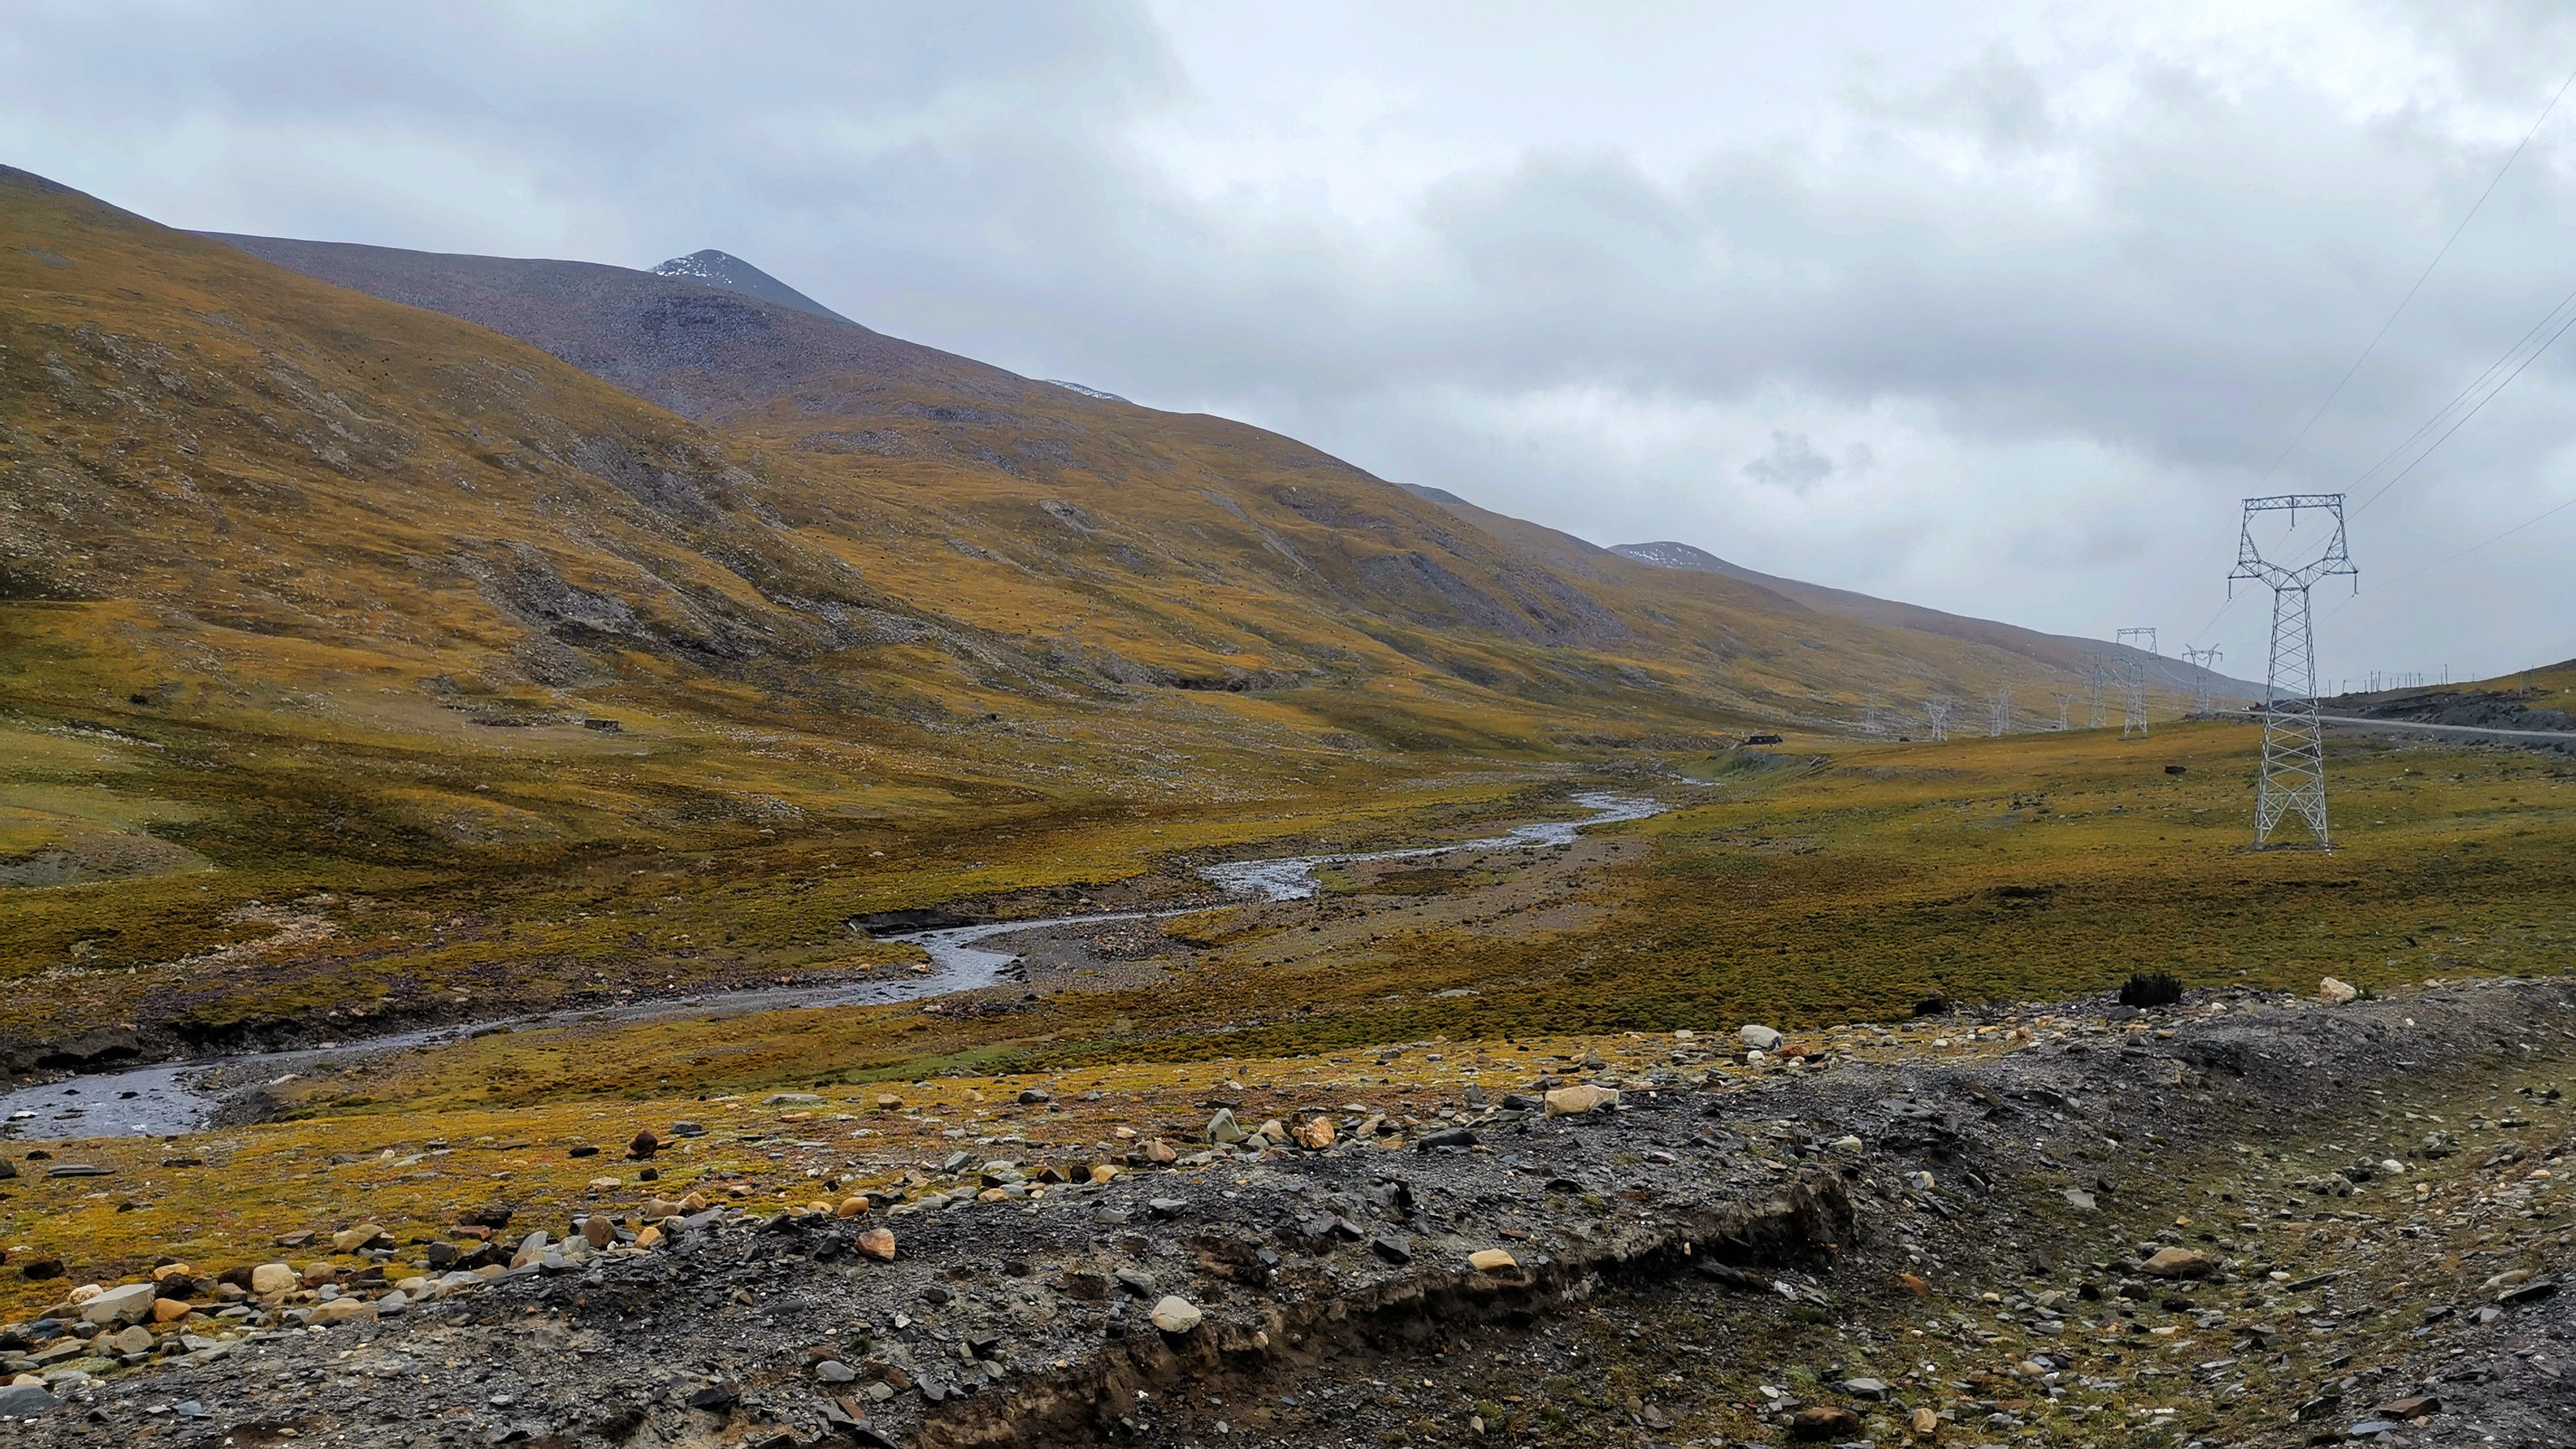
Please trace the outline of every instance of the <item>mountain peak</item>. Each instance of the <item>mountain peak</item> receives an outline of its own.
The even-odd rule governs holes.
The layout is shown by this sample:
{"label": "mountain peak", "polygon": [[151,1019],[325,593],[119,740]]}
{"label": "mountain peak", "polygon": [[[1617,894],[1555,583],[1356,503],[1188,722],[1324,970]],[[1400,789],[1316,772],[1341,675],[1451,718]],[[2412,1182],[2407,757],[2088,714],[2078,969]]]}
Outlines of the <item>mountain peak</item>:
{"label": "mountain peak", "polygon": [[653,274],[706,287],[730,290],[826,319],[845,322],[849,321],[746,261],[718,249],[708,248],[666,261],[651,269]]}
{"label": "mountain peak", "polygon": [[1610,551],[1636,561],[1667,568],[1690,569],[1730,574],[1738,571],[1733,566],[1695,546],[1675,541],[1657,541],[1646,543],[1611,545]]}

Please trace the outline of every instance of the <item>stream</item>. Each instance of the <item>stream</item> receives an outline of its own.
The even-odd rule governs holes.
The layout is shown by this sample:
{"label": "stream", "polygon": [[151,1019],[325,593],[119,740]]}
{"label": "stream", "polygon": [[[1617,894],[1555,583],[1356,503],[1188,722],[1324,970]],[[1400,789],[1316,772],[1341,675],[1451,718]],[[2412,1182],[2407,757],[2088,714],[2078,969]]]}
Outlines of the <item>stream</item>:
{"label": "stream", "polygon": [[[630,1022],[717,1009],[728,1013],[889,1003],[928,998],[989,985],[1020,953],[985,943],[1032,931],[1191,914],[1222,902],[1205,902],[1151,911],[1086,913],[908,932],[880,939],[919,945],[930,960],[927,974],[644,1000],[438,1027],[338,1044],[165,1063],[72,1077],[0,1094],[0,1139],[37,1142],[121,1136],[178,1136],[203,1129],[228,1098],[361,1057],[457,1042],[499,1026],[517,1030],[581,1024]],[[1646,798],[1587,792],[1574,799],[1593,813],[1583,819],[1526,824],[1496,836],[1429,846],[1361,853],[1331,853],[1206,865],[1196,872],[1229,898],[1286,901],[1308,898],[1321,889],[1314,873],[1321,867],[1436,856],[1465,850],[1568,845],[1586,827],[1644,819],[1667,808]]]}

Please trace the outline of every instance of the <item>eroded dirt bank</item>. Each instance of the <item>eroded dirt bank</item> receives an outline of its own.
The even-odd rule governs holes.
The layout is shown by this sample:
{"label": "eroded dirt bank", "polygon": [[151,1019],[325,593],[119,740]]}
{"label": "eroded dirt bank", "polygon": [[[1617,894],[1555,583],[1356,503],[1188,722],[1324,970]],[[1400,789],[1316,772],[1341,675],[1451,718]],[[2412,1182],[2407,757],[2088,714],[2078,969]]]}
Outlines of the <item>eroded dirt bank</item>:
{"label": "eroded dirt bank", "polygon": [[1786,1441],[2290,1444],[2358,1436],[2421,1443],[2569,1444],[2576,1309],[2564,1207],[2576,990],[2551,979],[2442,985],[2340,1006],[2239,993],[2135,1017],[2100,1000],[1948,1018],[1934,1047],[1870,1062],[1866,1027],[1804,1042],[1815,1062],[1702,1085],[1706,1064],[1739,1040],[1639,1038],[1407,1125],[1315,1103],[1278,1124],[1330,1147],[1192,1144],[1143,1129],[1104,1153],[961,1146],[845,1218],[601,1199],[589,1240],[567,1222],[510,1222],[485,1249],[469,1228],[436,1242],[280,1252],[305,1272],[227,1291],[214,1264],[130,1357],[67,1309],[0,1333],[9,1368],[52,1383],[12,1390],[23,1442],[478,1444],[1703,1444]]}

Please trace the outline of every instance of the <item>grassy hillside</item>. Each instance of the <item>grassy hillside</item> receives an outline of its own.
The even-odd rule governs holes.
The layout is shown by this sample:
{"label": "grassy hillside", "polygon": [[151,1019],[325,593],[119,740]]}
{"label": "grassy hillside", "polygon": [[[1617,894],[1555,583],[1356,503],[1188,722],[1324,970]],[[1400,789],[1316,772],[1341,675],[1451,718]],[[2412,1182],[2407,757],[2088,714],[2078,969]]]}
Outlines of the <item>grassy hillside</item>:
{"label": "grassy hillside", "polygon": [[[1786,725],[1800,742],[1845,730],[1865,692],[1977,694],[2027,665],[1990,646],[1830,617],[1738,580],[1641,567],[1515,521],[1460,513],[1259,429],[1080,395],[744,296],[616,269],[576,269],[523,313],[616,342],[690,418],[488,327],[322,282],[14,171],[0,181],[0,770],[0,1051],[24,1059],[78,1028],[132,1022],[148,1039],[211,1042],[871,969],[894,953],[849,930],[851,915],[979,898],[1007,913],[1116,885],[1141,900],[1186,888],[1191,853],[1410,840],[1451,823],[1543,812],[1578,778],[1633,777],[1735,732]],[[600,317],[658,316],[663,346],[638,352]]]}
{"label": "grassy hillside", "polygon": [[1411,671],[1546,705],[1584,701],[1613,720],[1640,712],[1621,686],[1768,720],[1851,721],[1868,691],[1912,698],[2082,675],[2090,658],[2061,640],[1979,620],[1974,631],[1921,629],[1900,605],[1888,620],[1845,618],[1776,589],[1715,574],[1647,568],[1580,541],[1422,489],[1397,488],[1295,441],[1213,417],[1176,415],[1040,383],[849,324],[636,271],[578,263],[444,256],[317,242],[231,237],[232,244],[322,279],[494,327],[793,464],[837,514],[800,515],[799,523],[837,533],[862,520],[870,538],[914,544],[873,564],[909,597],[1008,630],[1053,617],[1124,659],[1199,680],[1279,682]]}

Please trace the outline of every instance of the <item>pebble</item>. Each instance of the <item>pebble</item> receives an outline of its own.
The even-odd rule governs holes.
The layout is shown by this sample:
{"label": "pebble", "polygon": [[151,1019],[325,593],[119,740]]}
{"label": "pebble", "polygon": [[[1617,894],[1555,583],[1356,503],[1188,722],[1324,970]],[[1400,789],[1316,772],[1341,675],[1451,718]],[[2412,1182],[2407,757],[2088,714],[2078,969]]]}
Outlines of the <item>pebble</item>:
{"label": "pebble", "polygon": [[1189,1333],[1199,1326],[1203,1319],[1203,1313],[1197,1306],[1176,1295],[1167,1295],[1157,1302],[1149,1316],[1154,1326],[1163,1332],[1177,1335]]}
{"label": "pebble", "polygon": [[823,1382],[836,1384],[854,1382],[857,1377],[856,1371],[846,1364],[834,1359],[825,1359],[814,1365],[817,1378]]}
{"label": "pebble", "polygon": [[1499,1248],[1476,1251],[1470,1254],[1468,1260],[1470,1267],[1480,1272],[1495,1273],[1515,1269],[1518,1265],[1512,1254]]}
{"label": "pebble", "polygon": [[1317,1115],[1300,1124],[1293,1132],[1294,1140],[1302,1147],[1312,1150],[1321,1150],[1332,1145],[1337,1135],[1336,1126],[1330,1118]]}
{"label": "pebble", "polygon": [[871,1228],[860,1233],[855,1243],[860,1252],[877,1260],[891,1262],[896,1258],[896,1240],[891,1231],[883,1228]]}

